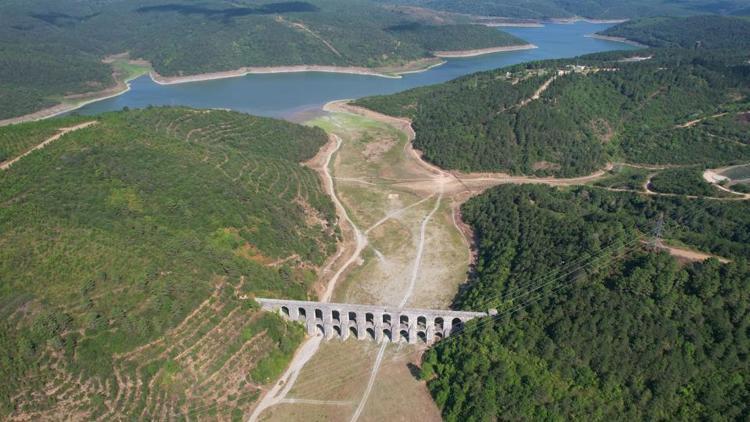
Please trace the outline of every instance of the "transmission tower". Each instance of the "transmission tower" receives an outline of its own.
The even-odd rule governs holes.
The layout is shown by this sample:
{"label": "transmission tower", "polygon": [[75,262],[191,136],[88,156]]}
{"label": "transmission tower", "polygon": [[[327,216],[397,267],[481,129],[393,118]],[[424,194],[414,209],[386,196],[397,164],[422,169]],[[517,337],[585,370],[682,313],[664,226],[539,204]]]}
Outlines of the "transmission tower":
{"label": "transmission tower", "polygon": [[662,236],[664,228],[664,213],[660,213],[653,230],[651,238],[649,242],[649,248],[653,250],[661,249],[663,245],[662,244]]}

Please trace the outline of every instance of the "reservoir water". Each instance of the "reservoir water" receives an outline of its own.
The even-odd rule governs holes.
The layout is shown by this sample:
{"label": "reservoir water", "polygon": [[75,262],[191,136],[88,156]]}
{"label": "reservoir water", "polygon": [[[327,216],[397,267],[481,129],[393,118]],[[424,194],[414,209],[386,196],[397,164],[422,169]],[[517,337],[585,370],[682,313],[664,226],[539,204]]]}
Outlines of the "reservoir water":
{"label": "reservoir water", "polygon": [[124,107],[139,108],[151,105],[182,105],[200,108],[225,108],[258,115],[288,118],[305,111],[315,109],[332,100],[393,93],[415,87],[439,83],[470,73],[498,68],[518,63],[544,59],[572,57],[590,53],[614,50],[630,50],[636,48],[627,44],[596,39],[585,36],[605,29],[612,25],[579,22],[571,24],[550,24],[537,28],[503,28],[503,30],[537,45],[538,49],[499,53],[470,58],[450,59],[444,64],[424,72],[404,75],[397,79],[372,76],[312,72],[279,74],[257,74],[234,78],[172,85],[158,85],[145,75],[131,82],[131,90],[120,96],[90,104],[76,111],[82,114],[94,114],[106,111],[120,110]]}

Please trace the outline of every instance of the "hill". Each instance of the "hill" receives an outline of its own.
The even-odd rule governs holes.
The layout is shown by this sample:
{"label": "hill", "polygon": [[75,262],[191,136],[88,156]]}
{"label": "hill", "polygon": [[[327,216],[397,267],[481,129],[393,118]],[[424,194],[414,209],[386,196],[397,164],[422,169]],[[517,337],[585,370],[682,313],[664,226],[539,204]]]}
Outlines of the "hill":
{"label": "hill", "polygon": [[58,103],[66,96],[104,89],[114,84],[111,67],[102,61],[105,57],[126,53],[133,59],[142,59],[150,63],[154,71],[163,76],[181,76],[233,70],[250,66],[324,65],[348,67],[397,68],[418,61],[434,62],[432,50],[473,49],[522,44],[521,40],[492,28],[423,19],[389,10],[367,0],[320,0],[265,2],[211,0],[198,4],[188,0],[167,2],[156,0],[91,2],[49,0],[13,1],[0,4],[0,120],[29,113]]}
{"label": "hill", "polygon": [[[536,186],[501,186],[471,200],[462,207],[463,218],[473,227],[479,256],[468,286],[458,295],[457,304],[464,309],[498,308],[497,319],[470,324],[463,333],[440,343],[425,356],[421,372],[446,420],[536,420],[541,419],[640,420],[663,419],[694,420],[746,420],[750,414],[750,380],[740,375],[750,371],[748,328],[750,317],[747,293],[750,270],[748,266],[748,202],[727,202],[644,196],[586,187],[565,190]],[[664,240],[731,258],[731,264],[721,264],[716,260],[680,263],[663,252],[654,252],[639,240],[639,233],[649,233],[661,214],[665,220]]]}
{"label": "hill", "polygon": [[[750,110],[750,63],[736,50],[702,47],[697,49],[658,49],[598,54],[573,59],[537,62],[466,76],[443,84],[415,89],[392,95],[363,98],[357,104],[383,113],[411,118],[417,135],[413,145],[423,152],[426,159],[444,168],[466,171],[505,171],[515,173],[569,176],[591,173],[609,161],[660,164],[723,164],[750,158],[744,113]],[[750,28],[742,26],[742,35],[738,35],[735,18],[717,18],[726,20],[726,46],[743,35],[750,39]],[[704,28],[699,26],[684,39],[698,39]]]}
{"label": "hill", "polygon": [[634,20],[616,25],[602,32],[602,35],[626,38],[653,47],[690,48],[721,48],[744,49],[750,48],[750,20],[738,18],[732,18],[716,16],[697,16],[685,18],[663,17]]}
{"label": "hill", "polygon": [[[209,416],[225,419],[242,416],[258,395],[260,386],[277,377],[303,336],[302,329],[257,311],[252,295],[306,298],[319,266],[336,249],[335,209],[321,188],[316,172],[299,164],[311,158],[328,139],[323,131],[285,122],[230,112],[167,107],[100,115],[91,126],[71,132],[0,173],[0,346],[3,351],[0,361],[0,414],[4,418],[120,419],[125,417],[158,418]],[[35,143],[57,124],[67,128],[80,120],[59,119],[0,128],[0,139],[16,139],[15,145]]]}
{"label": "hill", "polygon": [[564,18],[583,17],[593,19],[628,19],[644,17],[673,15],[680,16],[703,14],[707,13],[744,15],[748,15],[748,3],[743,0],[729,0],[725,1],[699,0],[672,1],[668,0],[630,0],[626,2],[617,0],[451,0],[378,0],[386,3],[421,7],[431,9],[472,15],[544,20],[554,18]]}

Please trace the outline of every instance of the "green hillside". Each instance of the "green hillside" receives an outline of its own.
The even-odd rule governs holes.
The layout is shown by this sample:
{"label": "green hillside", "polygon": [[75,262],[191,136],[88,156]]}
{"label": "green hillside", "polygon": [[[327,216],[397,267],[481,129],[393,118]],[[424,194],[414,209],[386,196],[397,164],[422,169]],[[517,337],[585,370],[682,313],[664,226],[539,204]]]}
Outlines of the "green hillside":
{"label": "green hillside", "polygon": [[[300,164],[313,156],[328,138],[321,130],[232,112],[166,108],[103,114],[92,127],[71,132],[0,174],[0,346],[3,351],[0,361],[0,418],[23,415],[37,421],[52,418],[113,419],[141,415],[143,419],[197,413],[226,419],[246,411],[258,395],[260,386],[276,377],[302,338],[302,330],[256,311],[252,295],[306,298],[319,266],[336,249],[335,208],[322,190],[316,173]],[[0,140],[6,132],[37,137],[55,124],[70,126],[70,120],[50,120],[0,129]]]}
{"label": "green hillside", "polygon": [[[574,59],[537,62],[466,76],[443,84],[415,89],[392,95],[362,98],[356,104],[387,114],[412,118],[416,134],[415,147],[423,151],[425,158],[444,168],[466,171],[508,171],[514,173],[569,176],[588,174],[612,161],[659,164],[725,164],[750,158],[745,113],[750,110],[750,65],[738,49],[699,48],[695,49],[659,49],[598,54]],[[750,39],[750,27],[730,18],[718,18],[726,20],[726,40],[723,44],[713,41],[707,44],[719,47],[731,45],[737,38]],[[697,27],[684,39],[697,40],[707,28]]]}
{"label": "green hillside", "polygon": [[622,19],[655,16],[675,15],[680,16],[703,14],[707,13],[744,15],[748,14],[748,3],[744,0],[727,0],[723,1],[705,0],[685,0],[681,1],[663,0],[501,0],[377,0],[382,2],[391,4],[415,6],[444,11],[470,14],[480,16],[491,16],[528,19],[570,18],[577,16],[595,19]]}
{"label": "green hillside", "polygon": [[[470,323],[466,332],[437,344],[424,358],[422,373],[446,421],[488,420],[746,420],[750,414],[750,379],[744,375],[750,372],[748,326],[750,319],[747,294],[750,280],[748,237],[750,207],[747,202],[725,202],[651,197],[584,187],[570,190],[525,186],[501,186],[471,200],[462,207],[463,217],[475,230],[479,257],[468,286],[458,297],[459,306],[466,309],[498,308],[500,315],[495,322]],[[664,240],[730,258],[733,263],[721,264],[716,260],[681,264],[664,252],[650,251],[636,235],[650,232],[661,214],[665,219]]]}
{"label": "green hillside", "polygon": [[493,28],[471,25],[454,25],[449,20],[437,25],[432,21],[389,10],[367,0],[316,0],[269,2],[211,0],[199,3],[188,0],[166,2],[157,0],[89,2],[69,0],[9,0],[0,4],[0,119],[21,115],[58,103],[61,96],[100,90],[113,84],[111,68],[100,61],[106,56],[130,52],[130,58],[146,59],[159,74],[166,76],[188,75],[237,69],[248,66],[278,66],[310,64],[343,66],[392,67],[431,57],[431,50],[472,49],[518,44],[523,42]]}
{"label": "green hillside", "polygon": [[663,17],[634,20],[614,26],[602,32],[603,35],[621,37],[654,47],[711,48],[721,48],[744,49],[750,48],[750,19],[731,18],[716,16],[696,16],[687,18]]}

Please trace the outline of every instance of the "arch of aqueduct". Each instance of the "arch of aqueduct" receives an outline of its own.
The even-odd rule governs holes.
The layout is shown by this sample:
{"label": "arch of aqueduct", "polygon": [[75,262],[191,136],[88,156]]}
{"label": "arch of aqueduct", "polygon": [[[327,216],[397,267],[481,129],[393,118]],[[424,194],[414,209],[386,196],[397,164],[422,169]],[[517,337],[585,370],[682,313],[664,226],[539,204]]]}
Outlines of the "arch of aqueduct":
{"label": "arch of aqueduct", "polygon": [[383,341],[431,344],[450,335],[452,331],[472,319],[488,315],[483,312],[469,312],[441,310],[413,309],[381,306],[272,299],[256,298],[263,310],[279,313],[285,318],[305,324],[308,335],[322,334],[327,340],[336,337],[345,340],[351,336],[360,339],[370,339],[378,342]]}

